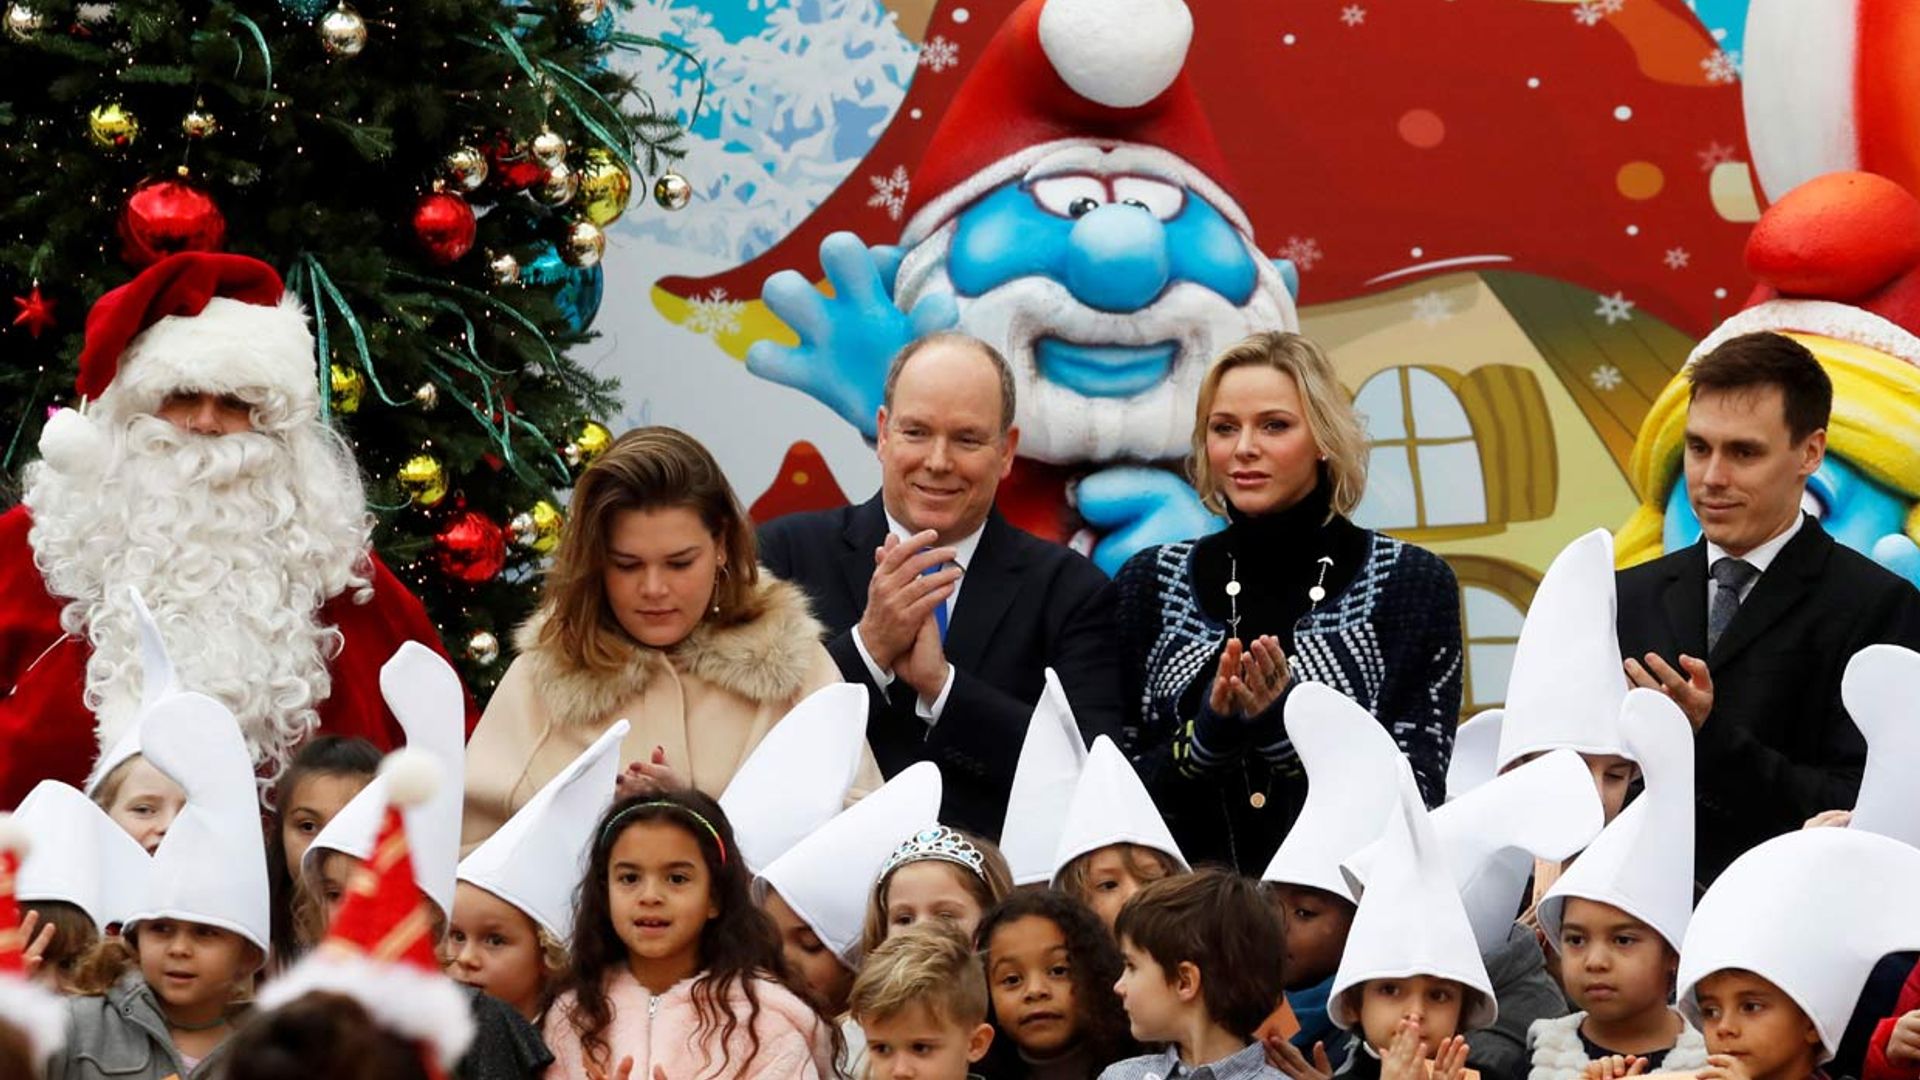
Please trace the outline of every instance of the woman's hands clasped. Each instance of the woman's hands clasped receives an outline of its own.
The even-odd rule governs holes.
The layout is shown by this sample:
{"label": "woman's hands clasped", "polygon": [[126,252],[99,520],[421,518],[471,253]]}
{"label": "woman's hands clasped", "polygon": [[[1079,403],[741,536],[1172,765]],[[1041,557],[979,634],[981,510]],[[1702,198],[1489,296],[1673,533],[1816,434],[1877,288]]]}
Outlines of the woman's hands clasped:
{"label": "woman's hands clasped", "polygon": [[1249,719],[1262,715],[1275,704],[1291,682],[1290,667],[1276,637],[1263,634],[1244,647],[1238,639],[1229,639],[1222,653],[1209,696],[1209,707],[1216,715],[1241,717]]}

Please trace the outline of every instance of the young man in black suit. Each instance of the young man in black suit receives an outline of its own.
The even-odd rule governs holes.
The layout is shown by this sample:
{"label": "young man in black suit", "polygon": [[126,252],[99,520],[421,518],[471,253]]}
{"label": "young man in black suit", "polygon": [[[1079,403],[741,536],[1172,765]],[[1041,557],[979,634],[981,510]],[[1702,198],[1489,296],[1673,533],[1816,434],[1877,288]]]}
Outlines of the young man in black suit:
{"label": "young man in black suit", "polygon": [[1877,641],[1920,646],[1920,595],[1910,583],[1831,538],[1803,506],[1807,480],[1823,462],[1833,385],[1811,352],[1788,337],[1765,331],[1731,338],[1693,364],[1683,453],[1688,500],[1703,529],[1701,541],[1618,575],[1618,630],[1627,673],[1635,684],[1665,690],[1684,710],[1696,730],[1697,875],[1708,883],[1738,855],[1768,837],[1792,830],[1817,812],[1854,805],[1866,744],[1840,702],[1840,679],[1854,652]]}
{"label": "young man in black suit", "polygon": [[876,759],[888,777],[922,759],[939,763],[945,781],[941,822],[998,838],[1017,757],[1048,666],[1058,673],[1085,739],[1117,732],[1121,708],[1112,593],[1107,577],[1081,555],[1010,526],[993,508],[997,487],[1012,465],[1020,432],[1014,425],[1014,381],[1005,360],[988,343],[950,332],[919,339],[892,361],[877,419],[882,491],[858,506],[789,516],[769,523],[760,532],[760,558],[774,574],[804,587],[828,633],[827,645],[847,681],[868,685],[873,699],[867,735]]}

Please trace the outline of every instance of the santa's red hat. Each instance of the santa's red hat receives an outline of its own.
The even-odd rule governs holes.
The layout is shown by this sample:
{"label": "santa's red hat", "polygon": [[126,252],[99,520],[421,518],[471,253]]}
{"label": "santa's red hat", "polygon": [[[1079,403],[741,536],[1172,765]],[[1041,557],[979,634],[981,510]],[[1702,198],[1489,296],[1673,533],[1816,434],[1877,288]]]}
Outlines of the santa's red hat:
{"label": "santa's red hat", "polygon": [[1252,230],[1246,216],[1227,189],[1225,160],[1183,67],[1193,30],[1192,17],[1183,0],[1027,0],[1014,11],[983,52],[947,110],[911,180],[903,246],[918,244],[987,190],[1020,176],[1046,157],[1074,145],[1129,148],[1144,167],[1180,181],[1209,200],[1247,236]]}
{"label": "santa's red hat", "polygon": [[63,1046],[68,1013],[63,1000],[27,980],[23,953],[27,942],[21,927],[22,918],[16,897],[16,877],[27,848],[25,830],[9,815],[0,813],[0,1026],[11,1025],[24,1034],[34,1057],[43,1060]]}
{"label": "santa's red hat", "polygon": [[371,858],[356,867],[323,943],[284,976],[268,985],[259,1002],[269,1010],[316,991],[345,995],[362,1005],[378,1022],[424,1045],[430,1065],[450,1071],[464,1054],[475,1033],[468,997],[441,969],[436,956],[435,913],[415,881],[401,809],[428,801],[439,783],[439,767],[431,756],[419,751],[402,750],[390,755],[381,770],[391,799]]}

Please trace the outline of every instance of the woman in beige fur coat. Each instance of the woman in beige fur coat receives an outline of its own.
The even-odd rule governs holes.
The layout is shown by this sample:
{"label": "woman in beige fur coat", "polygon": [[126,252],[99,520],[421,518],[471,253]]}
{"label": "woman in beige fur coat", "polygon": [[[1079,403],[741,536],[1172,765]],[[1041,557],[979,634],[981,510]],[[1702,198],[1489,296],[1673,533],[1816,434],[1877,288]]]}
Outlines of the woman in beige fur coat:
{"label": "woman in beige fur coat", "polygon": [[[648,426],[625,434],[579,478],[539,609],[516,636],[520,652],[494,693],[468,745],[463,851],[479,844],[617,719],[632,723],[621,750],[626,786],[688,784],[716,798],[758,742],[802,697],[841,678],[801,591],[758,567],[753,529],[718,465],[701,443],[675,429]],[[880,774],[868,754],[855,781],[856,793],[878,787]]]}

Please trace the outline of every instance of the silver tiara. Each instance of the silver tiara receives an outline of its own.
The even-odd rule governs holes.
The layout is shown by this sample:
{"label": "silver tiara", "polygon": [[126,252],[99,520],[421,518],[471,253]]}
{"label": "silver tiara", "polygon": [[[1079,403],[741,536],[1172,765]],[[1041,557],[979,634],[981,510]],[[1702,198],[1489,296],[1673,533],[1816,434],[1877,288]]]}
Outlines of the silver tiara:
{"label": "silver tiara", "polygon": [[945,861],[964,866],[982,879],[986,880],[985,857],[982,851],[958,831],[943,825],[938,825],[922,831],[896,848],[886,861],[880,875],[881,880],[899,867],[910,862],[929,860]]}

